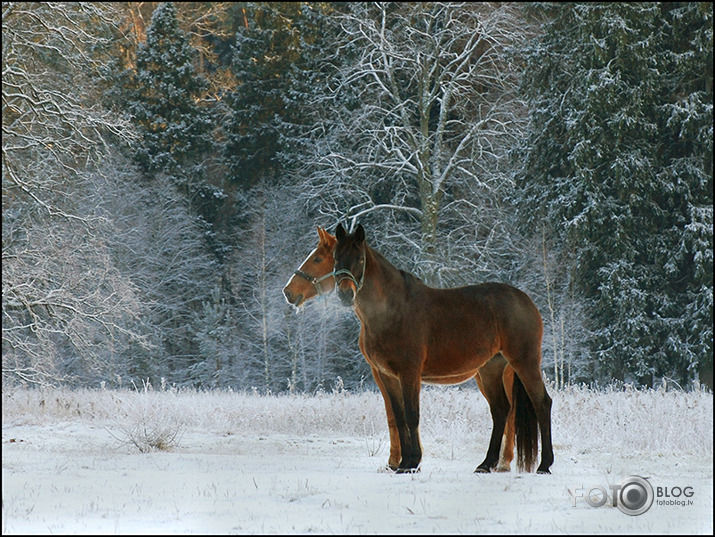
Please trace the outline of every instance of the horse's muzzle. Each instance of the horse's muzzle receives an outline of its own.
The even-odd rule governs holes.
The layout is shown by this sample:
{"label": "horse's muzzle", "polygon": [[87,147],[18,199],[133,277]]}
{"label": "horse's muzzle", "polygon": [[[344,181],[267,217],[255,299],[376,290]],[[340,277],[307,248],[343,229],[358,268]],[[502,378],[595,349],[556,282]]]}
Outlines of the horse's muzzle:
{"label": "horse's muzzle", "polygon": [[351,286],[346,289],[339,288],[337,293],[340,301],[343,306],[349,307],[353,305],[355,298],[355,291]]}
{"label": "horse's muzzle", "polygon": [[298,308],[302,303],[304,299],[303,294],[293,295],[287,288],[283,291],[285,296],[288,303]]}

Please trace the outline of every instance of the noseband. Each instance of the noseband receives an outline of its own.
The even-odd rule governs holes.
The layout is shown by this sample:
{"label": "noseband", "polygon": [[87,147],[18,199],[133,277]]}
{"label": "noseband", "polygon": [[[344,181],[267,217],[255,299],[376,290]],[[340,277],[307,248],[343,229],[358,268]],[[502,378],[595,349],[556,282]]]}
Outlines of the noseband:
{"label": "noseband", "polygon": [[300,270],[295,270],[294,274],[305,279],[312,284],[313,284],[317,291],[318,295],[323,295],[322,286],[321,288],[320,282],[334,275],[334,272],[330,272],[318,278],[314,277]]}
{"label": "noseband", "polygon": [[[359,292],[362,287],[364,283],[366,268],[366,254],[363,249],[363,254],[362,261],[363,269],[361,277],[359,281],[357,279],[350,270],[344,269],[334,270],[333,274],[336,279],[336,286],[337,288],[342,280],[347,279],[351,281],[355,284],[356,288],[355,295]],[[342,274],[345,274],[341,279],[337,276]]]}

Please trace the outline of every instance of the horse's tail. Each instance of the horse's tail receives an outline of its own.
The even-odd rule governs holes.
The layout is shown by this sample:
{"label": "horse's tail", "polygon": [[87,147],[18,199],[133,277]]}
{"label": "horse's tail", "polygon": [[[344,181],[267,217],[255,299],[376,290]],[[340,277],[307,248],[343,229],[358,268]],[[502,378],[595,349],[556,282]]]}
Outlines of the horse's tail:
{"label": "horse's tail", "polygon": [[517,449],[517,468],[521,471],[531,472],[536,462],[538,450],[538,423],[534,407],[518,375],[515,373],[512,391],[512,400],[515,407],[515,437]]}

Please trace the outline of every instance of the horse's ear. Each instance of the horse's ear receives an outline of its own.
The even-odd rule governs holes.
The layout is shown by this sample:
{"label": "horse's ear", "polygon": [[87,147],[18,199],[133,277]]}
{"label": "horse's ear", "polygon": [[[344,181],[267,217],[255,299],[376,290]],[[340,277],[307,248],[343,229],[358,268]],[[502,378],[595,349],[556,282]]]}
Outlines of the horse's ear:
{"label": "horse's ear", "polygon": [[320,243],[325,245],[329,248],[333,248],[336,242],[336,238],[323,228],[321,226],[317,226],[318,232],[320,239]]}
{"label": "horse's ear", "polygon": [[356,230],[355,235],[356,240],[361,242],[365,240],[365,232],[363,227],[362,224],[358,224],[358,226]]}
{"label": "horse's ear", "polygon": [[338,223],[337,227],[336,228],[335,235],[338,241],[342,240],[346,237],[346,232],[344,228],[341,223]]}
{"label": "horse's ear", "polygon": [[334,248],[335,245],[337,241],[335,236],[331,235],[328,231],[323,230],[323,239],[326,246],[331,249]]}

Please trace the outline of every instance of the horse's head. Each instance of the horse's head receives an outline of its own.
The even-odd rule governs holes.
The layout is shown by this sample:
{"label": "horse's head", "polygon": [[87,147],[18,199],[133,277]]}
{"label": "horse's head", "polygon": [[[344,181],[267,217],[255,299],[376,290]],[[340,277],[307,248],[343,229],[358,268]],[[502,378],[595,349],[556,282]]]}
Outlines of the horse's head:
{"label": "horse's head", "polygon": [[335,262],[334,273],[338,295],[342,304],[346,306],[352,305],[364,282],[365,274],[366,250],[365,233],[362,225],[358,225],[357,229],[349,235],[340,223],[335,230],[337,242],[334,253]]}
{"label": "horse's head", "polygon": [[311,252],[303,263],[290,279],[282,291],[290,304],[297,307],[316,296],[331,292],[335,286],[335,280],[333,276],[334,259],[333,254],[337,239],[322,228],[318,226],[319,241],[318,246]]}

